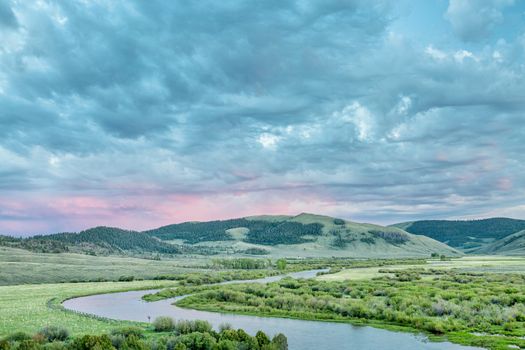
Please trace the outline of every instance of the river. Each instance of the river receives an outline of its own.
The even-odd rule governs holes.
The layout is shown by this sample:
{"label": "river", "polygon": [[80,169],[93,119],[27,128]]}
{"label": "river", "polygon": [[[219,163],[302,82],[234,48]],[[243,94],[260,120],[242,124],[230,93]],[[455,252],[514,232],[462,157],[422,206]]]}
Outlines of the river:
{"label": "river", "polygon": [[[345,349],[368,350],[457,350],[480,349],[453,344],[449,342],[429,342],[425,335],[391,331],[365,326],[355,326],[345,323],[326,322],[253,316],[201,311],[181,308],[171,304],[182,297],[147,303],[141,299],[143,295],[152,293],[157,290],[142,290],[129,292],[102,294],[76,298],[66,300],[63,304],[66,309],[113,319],[146,322],[160,316],[170,316],[176,319],[192,320],[196,319],[205,320],[211,323],[216,330],[223,323],[228,323],[235,328],[241,328],[251,334],[261,330],[271,336],[281,332],[287,336],[290,350],[322,350]],[[297,278],[309,278],[313,277],[322,270],[311,270],[280,276],[274,276],[256,280],[244,281],[229,281],[222,284],[237,283],[265,283],[279,280],[286,276]]]}

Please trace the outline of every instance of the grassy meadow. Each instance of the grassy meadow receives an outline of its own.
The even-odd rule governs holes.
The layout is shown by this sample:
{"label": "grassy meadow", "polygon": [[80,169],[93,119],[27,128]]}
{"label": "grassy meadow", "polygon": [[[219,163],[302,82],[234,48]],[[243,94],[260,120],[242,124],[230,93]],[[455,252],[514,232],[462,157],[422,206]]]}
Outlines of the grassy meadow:
{"label": "grassy meadow", "polygon": [[103,280],[117,280],[122,276],[131,276],[142,279],[152,278],[158,275],[198,271],[205,267],[209,263],[209,258],[203,257],[183,257],[175,259],[157,260],[152,260],[120,256],[92,256],[83,254],[65,253],[54,254],[44,253],[36,253],[21,249],[5,247],[0,247],[0,285],[70,282]]}
{"label": "grassy meadow", "polygon": [[[424,331],[434,339],[446,339],[458,343],[480,346],[492,349],[507,349],[509,345],[525,346],[525,298],[525,258],[497,256],[466,256],[458,258],[428,259],[351,259],[332,258],[289,259],[279,268],[279,261],[264,259],[184,256],[178,259],[154,260],[114,256],[93,256],[67,253],[47,254],[3,247],[0,251],[0,338],[16,331],[32,334],[47,326],[65,327],[74,335],[107,333],[116,328],[133,325],[148,326],[133,322],[107,320],[66,311],[60,306],[63,300],[77,296],[133,290],[166,288],[151,300],[155,300],[182,294],[196,293],[180,302],[180,306],[213,311],[355,323],[394,330]],[[250,279],[283,273],[318,268],[331,268],[329,272],[307,281],[286,280],[265,285],[241,284],[222,286],[211,286],[207,284],[236,279]],[[122,276],[133,276],[136,280],[126,282],[104,281],[99,279],[117,280]]]}
{"label": "grassy meadow", "polygon": [[104,319],[80,314],[61,308],[61,301],[76,296],[155,288],[172,287],[178,282],[168,281],[133,281],[131,282],[103,282],[19,285],[13,286],[0,286],[0,350],[88,350],[92,349],[105,350],[128,350],[132,349],[149,350],[234,349],[247,349],[284,350],[288,349],[286,336],[279,334],[270,339],[264,332],[258,332],[254,337],[241,330],[234,330],[226,327],[218,332],[213,331],[211,325],[205,321],[175,321],[168,317],[160,317],[155,319],[152,324]]}
{"label": "grassy meadow", "polygon": [[[381,271],[387,269],[394,271],[408,269],[417,267],[427,270],[455,270],[461,272],[486,273],[525,273],[525,257],[489,256],[465,256],[460,258],[448,259],[444,261],[437,259],[429,259],[426,264],[418,264],[417,266],[412,264],[402,264],[366,267],[362,267],[345,269],[335,273],[323,275],[318,277],[319,280],[328,281],[363,280],[384,276]],[[427,274],[424,278],[431,276]]]}
{"label": "grassy meadow", "polygon": [[[60,302],[71,297],[133,290],[158,288],[172,286],[177,282],[165,281],[134,281],[130,282],[99,282],[79,283],[35,284],[8,286],[0,286],[0,309],[2,314],[0,318],[0,337],[18,331],[26,332],[31,334],[49,325],[67,328],[73,334],[92,334],[106,332],[117,327],[131,324],[131,322],[117,321],[108,321],[85,316],[61,309],[56,307]],[[55,307],[50,307],[53,300]]]}

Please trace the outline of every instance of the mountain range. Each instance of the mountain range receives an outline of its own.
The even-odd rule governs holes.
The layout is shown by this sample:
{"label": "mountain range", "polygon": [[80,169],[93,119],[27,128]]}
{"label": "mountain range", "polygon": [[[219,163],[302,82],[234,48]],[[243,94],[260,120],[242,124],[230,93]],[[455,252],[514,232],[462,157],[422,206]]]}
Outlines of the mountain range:
{"label": "mountain range", "polygon": [[101,226],[92,228],[76,233],[60,233],[22,238],[0,236],[0,245],[15,247],[34,251],[50,253],[72,252],[96,255],[120,254],[151,257],[159,257],[163,255],[196,254],[254,255],[273,257],[353,257],[357,258],[382,257],[425,257],[434,254],[450,256],[458,256],[465,253],[519,255],[525,254],[525,220],[502,218],[463,221],[429,220],[406,222],[388,226],[359,223],[327,216],[303,213],[296,216],[268,215],[202,222],[187,222],[169,225],[141,232]]}
{"label": "mountain range", "polygon": [[459,251],[433,239],[425,236],[412,234],[397,227],[388,227],[370,224],[357,223],[332,217],[304,213],[296,216],[256,216],[225,220],[179,223],[141,232],[108,227],[97,227],[76,233],[62,233],[24,238],[0,237],[0,245],[4,245],[42,252],[76,252],[97,255],[122,254],[142,255],[209,254],[236,254],[280,257],[319,257],[324,256],[365,258],[370,257],[427,257],[433,253],[442,255],[453,256],[462,255]]}

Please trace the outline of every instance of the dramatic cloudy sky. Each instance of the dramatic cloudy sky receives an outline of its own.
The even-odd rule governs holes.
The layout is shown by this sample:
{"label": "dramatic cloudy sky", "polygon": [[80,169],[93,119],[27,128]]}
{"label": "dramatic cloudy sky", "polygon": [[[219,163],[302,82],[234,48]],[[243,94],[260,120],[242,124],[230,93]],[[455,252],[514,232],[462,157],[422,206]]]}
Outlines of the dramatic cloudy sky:
{"label": "dramatic cloudy sky", "polygon": [[498,215],[525,218],[525,1],[511,0],[388,0],[256,1],[0,0],[0,233],[29,234],[81,229],[100,224],[142,229],[180,221],[236,217],[253,214],[316,212],[361,221],[385,223],[424,218],[474,218]]}

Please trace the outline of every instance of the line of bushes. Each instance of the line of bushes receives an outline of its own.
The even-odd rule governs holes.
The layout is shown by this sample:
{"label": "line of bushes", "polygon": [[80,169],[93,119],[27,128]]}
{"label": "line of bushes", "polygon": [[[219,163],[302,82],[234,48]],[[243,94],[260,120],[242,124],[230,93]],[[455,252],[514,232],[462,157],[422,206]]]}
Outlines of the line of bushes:
{"label": "line of bushes", "polygon": [[219,332],[213,330],[210,324],[205,321],[182,321],[176,322],[168,317],[159,317],[153,323],[155,331],[162,333],[148,334],[144,329],[137,327],[127,327],[114,330],[108,334],[86,335],[75,337],[71,337],[67,329],[51,326],[46,327],[33,335],[21,332],[14,333],[0,340],[0,350],[234,350],[238,349],[253,350],[288,350],[287,338],[283,334],[279,334],[271,339],[261,330],[255,336],[251,336],[241,329],[235,330],[227,325],[222,326]]}

